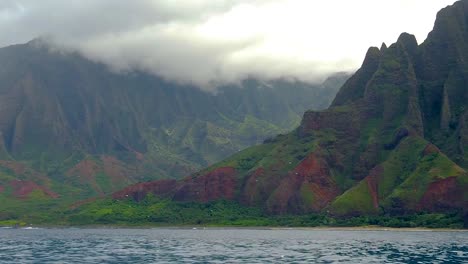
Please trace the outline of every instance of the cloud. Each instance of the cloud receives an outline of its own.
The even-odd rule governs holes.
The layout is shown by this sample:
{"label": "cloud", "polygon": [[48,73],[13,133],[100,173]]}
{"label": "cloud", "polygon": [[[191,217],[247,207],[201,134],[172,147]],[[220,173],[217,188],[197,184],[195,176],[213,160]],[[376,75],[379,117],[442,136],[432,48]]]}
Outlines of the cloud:
{"label": "cloud", "polygon": [[391,43],[404,31],[415,34],[421,43],[432,27],[436,12],[447,5],[452,4],[455,0],[358,0],[354,1],[340,0],[314,1],[308,0],[143,0],[136,1],[119,0],[1,0],[0,5],[0,46],[24,42],[39,36],[48,36],[57,46],[77,50],[90,59],[105,63],[117,71],[143,70],[177,81],[194,83],[206,90],[218,83],[233,82],[251,75],[263,78],[292,77],[307,81],[316,81],[333,72],[340,71],[351,71],[357,68],[369,46],[380,46],[381,42]]}

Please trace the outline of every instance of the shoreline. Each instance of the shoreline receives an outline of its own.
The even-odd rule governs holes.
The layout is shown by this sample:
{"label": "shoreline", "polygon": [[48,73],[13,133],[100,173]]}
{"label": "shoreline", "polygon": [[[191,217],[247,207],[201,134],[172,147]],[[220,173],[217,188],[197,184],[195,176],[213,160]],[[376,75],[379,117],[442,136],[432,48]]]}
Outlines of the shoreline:
{"label": "shoreline", "polygon": [[418,227],[404,228],[387,227],[377,226],[334,227],[332,226],[306,227],[292,227],[270,226],[206,226],[198,225],[176,226],[172,225],[163,226],[143,225],[139,226],[123,225],[86,225],[82,226],[48,225],[28,225],[19,227],[9,226],[0,226],[0,230],[7,230],[16,229],[20,230],[55,229],[143,229],[180,230],[261,230],[284,231],[292,230],[313,231],[370,231],[393,232],[468,232],[468,229],[435,228]]}

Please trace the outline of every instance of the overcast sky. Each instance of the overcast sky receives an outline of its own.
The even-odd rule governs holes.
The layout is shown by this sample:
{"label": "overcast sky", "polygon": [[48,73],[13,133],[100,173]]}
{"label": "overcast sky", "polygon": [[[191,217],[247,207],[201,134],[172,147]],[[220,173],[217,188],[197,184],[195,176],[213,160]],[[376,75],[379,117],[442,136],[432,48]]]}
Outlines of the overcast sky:
{"label": "overcast sky", "polygon": [[88,58],[108,64],[114,69],[126,71],[134,69],[149,71],[173,80],[195,83],[205,88],[214,83],[234,81],[252,75],[265,78],[294,77],[303,80],[319,80],[331,72],[355,70],[359,67],[369,46],[380,46],[382,42],[394,43],[401,32],[413,33],[421,44],[432,27],[438,10],[455,2],[454,0],[232,0],[0,0],[0,46],[26,42],[40,36],[46,36],[62,47],[79,51]]}

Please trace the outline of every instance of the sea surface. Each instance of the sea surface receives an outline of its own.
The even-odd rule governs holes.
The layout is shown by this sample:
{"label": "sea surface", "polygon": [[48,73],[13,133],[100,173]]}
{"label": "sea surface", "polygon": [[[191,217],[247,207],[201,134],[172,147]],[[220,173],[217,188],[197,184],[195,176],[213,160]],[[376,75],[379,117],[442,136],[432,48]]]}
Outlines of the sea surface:
{"label": "sea surface", "polygon": [[119,229],[10,229],[0,228],[0,263],[158,263],[468,263],[468,232],[410,231],[319,230],[287,229]]}

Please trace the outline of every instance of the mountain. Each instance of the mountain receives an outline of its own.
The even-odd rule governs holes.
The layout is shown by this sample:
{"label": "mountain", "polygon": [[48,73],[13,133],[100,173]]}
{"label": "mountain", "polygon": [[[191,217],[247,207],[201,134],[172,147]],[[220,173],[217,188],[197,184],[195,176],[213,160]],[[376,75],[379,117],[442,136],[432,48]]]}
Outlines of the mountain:
{"label": "mountain", "polygon": [[418,45],[414,36],[404,32],[392,46],[373,47],[368,50],[361,68],[345,83],[328,109],[321,111],[306,111],[298,128],[289,133],[267,140],[263,144],[249,148],[227,159],[182,180],[165,180],[136,184],[113,194],[113,200],[126,200],[130,197],[135,201],[144,201],[148,195],[178,203],[210,203],[221,200],[234,201],[245,207],[261,208],[266,213],[276,215],[314,213],[323,213],[338,217],[384,215],[401,215],[426,212],[460,212],[468,207],[468,0],[462,0],[438,12],[433,30],[422,44]]}
{"label": "mountain", "polygon": [[60,51],[39,38],[28,43],[0,48],[0,197],[6,201],[0,208],[7,211],[15,211],[21,202],[28,203],[32,200],[65,200],[69,202],[111,193],[133,183],[161,178],[180,178],[218,161],[246,147],[259,143],[266,138],[285,132],[298,125],[305,109],[323,109],[329,105],[340,86],[349,76],[342,74],[333,75],[322,84],[312,85],[298,81],[281,79],[266,81],[251,78],[236,84],[217,87],[216,92],[206,92],[190,85],[183,85],[140,72],[116,73],[109,70],[106,66],[89,60],[76,53]]}

